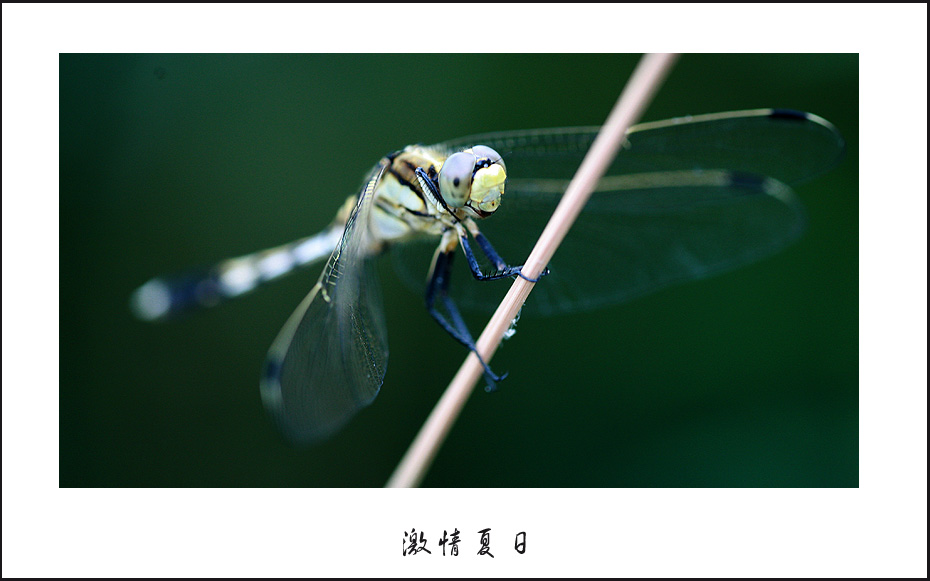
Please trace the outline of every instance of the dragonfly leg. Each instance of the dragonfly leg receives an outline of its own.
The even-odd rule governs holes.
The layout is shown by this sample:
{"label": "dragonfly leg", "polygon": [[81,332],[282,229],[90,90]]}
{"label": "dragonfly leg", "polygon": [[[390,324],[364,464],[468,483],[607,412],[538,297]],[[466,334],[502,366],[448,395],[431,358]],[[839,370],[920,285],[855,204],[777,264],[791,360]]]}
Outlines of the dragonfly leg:
{"label": "dragonfly leg", "polygon": [[[493,372],[488,364],[478,352],[474,341],[455,303],[448,294],[448,290],[450,279],[452,259],[455,251],[445,252],[440,249],[437,253],[426,292],[426,306],[429,313],[447,333],[470,350],[475,353],[484,369],[484,374],[487,382],[486,391],[493,391],[497,389],[497,383],[503,380],[508,374],[497,375]],[[443,315],[436,306],[437,299],[442,303],[449,315],[449,320]]]}
{"label": "dragonfly leg", "polygon": [[[540,278],[549,272],[547,267],[536,279],[527,278],[521,271],[523,266],[510,266],[503,260],[490,243],[478,229],[473,220],[466,218],[464,222],[486,256],[495,266],[497,272],[486,275],[482,273],[469,244],[464,230],[457,223],[457,229],[460,235],[460,240],[471,270],[476,280],[495,280],[516,275],[530,282],[538,282]],[[428,193],[436,203],[452,216],[456,216],[440,193],[436,180],[428,175],[426,171],[418,167],[415,172],[424,193]]]}
{"label": "dragonfly leg", "polygon": [[538,282],[541,278],[549,273],[548,267],[536,278],[530,278],[522,274],[523,265],[515,266],[508,265],[493,247],[488,239],[476,228],[470,228],[472,235],[484,254],[494,265],[497,271],[490,274],[484,274],[481,270],[473,251],[464,232],[460,236],[460,243],[474,278],[478,280],[495,280],[516,275],[530,282]]}

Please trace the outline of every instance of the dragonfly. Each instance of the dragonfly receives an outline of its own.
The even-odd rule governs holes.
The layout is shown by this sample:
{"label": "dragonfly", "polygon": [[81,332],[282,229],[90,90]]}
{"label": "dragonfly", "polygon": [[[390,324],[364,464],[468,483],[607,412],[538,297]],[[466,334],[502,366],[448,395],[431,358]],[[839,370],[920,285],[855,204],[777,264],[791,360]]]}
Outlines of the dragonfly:
{"label": "dragonfly", "polygon": [[[137,289],[130,298],[133,311],[141,320],[162,320],[196,307],[210,306],[247,293],[286,274],[328,259],[316,284],[286,322],[269,349],[260,380],[262,402],[288,439],[298,443],[314,443],[333,435],[379,394],[386,373],[388,356],[387,333],[373,259],[390,248],[399,277],[423,292],[428,313],[459,343],[478,353],[459,308],[492,309],[506,290],[500,285],[450,284],[454,271],[482,282],[524,276],[520,267],[504,260],[527,256],[600,128],[576,127],[490,133],[451,140],[432,146],[413,145],[386,155],[370,172],[359,192],[347,198],[330,225],[318,234],[179,275],[153,278]],[[805,213],[791,186],[825,173],[839,162],[846,146],[834,125],[814,114],[784,109],[755,109],[683,117],[634,125],[626,134],[624,144],[569,233],[536,284],[521,312],[541,315],[581,311],[620,303],[679,282],[704,278],[769,256],[798,238],[805,228]],[[489,390],[502,379],[482,359]],[[453,270],[453,259],[461,248],[466,265]]]}

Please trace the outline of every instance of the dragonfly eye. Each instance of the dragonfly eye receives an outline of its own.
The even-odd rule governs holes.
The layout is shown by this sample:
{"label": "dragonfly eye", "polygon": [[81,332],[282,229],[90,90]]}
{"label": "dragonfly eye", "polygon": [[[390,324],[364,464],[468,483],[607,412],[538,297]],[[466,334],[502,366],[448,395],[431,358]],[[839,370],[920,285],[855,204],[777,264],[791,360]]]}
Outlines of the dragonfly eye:
{"label": "dragonfly eye", "polygon": [[448,157],[443,164],[439,173],[439,180],[440,192],[443,198],[450,207],[457,208],[464,206],[468,198],[477,161],[475,155],[467,152],[458,152]]}
{"label": "dragonfly eye", "polygon": [[506,168],[500,154],[488,146],[479,145],[470,149],[476,158],[475,171],[467,205],[474,210],[478,217],[486,217],[496,211],[499,207],[506,179]]}
{"label": "dragonfly eye", "polygon": [[472,151],[478,160],[479,164],[483,161],[487,160],[488,165],[493,164],[499,164],[504,170],[506,173],[506,166],[500,154],[495,150],[490,147],[482,145],[472,147]]}

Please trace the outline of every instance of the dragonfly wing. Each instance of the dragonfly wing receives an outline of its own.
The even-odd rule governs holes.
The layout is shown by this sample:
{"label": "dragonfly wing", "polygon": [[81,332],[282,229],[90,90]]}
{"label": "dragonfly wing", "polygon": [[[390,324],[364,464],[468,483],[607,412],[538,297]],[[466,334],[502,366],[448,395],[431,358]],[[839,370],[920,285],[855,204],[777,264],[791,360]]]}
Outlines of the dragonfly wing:
{"label": "dragonfly wing", "polygon": [[[629,174],[623,182],[596,191],[550,263],[550,274],[534,290],[527,303],[528,312],[547,314],[585,310],[626,301],[676,283],[705,277],[756,261],[779,250],[794,240],[803,232],[805,221],[804,210],[788,186],[771,178],[721,171],[717,172],[665,172],[661,174]],[[541,231],[551,212],[531,211],[527,203],[520,226]],[[518,249],[507,243],[508,256],[527,256],[531,242]],[[497,230],[489,227],[486,236],[492,237]]]}
{"label": "dragonfly wing", "polygon": [[342,239],[330,258],[318,282],[286,323],[270,348],[261,380],[261,394],[264,403],[286,435],[295,442],[306,443],[324,438],[343,426],[357,411],[371,402],[380,390],[387,366],[387,339],[381,297],[372,263],[368,227],[374,191],[381,175],[378,171],[366,184],[348,221]]}
{"label": "dragonfly wing", "polygon": [[[577,311],[622,302],[675,283],[704,277],[752,262],[781,249],[799,236],[805,223],[803,209],[788,186],[826,171],[841,159],[843,140],[830,124],[812,115],[772,110],[757,110],[701,116],[643,124],[632,129],[624,146],[549,265],[551,272],[534,290],[526,305],[527,312],[547,314]],[[519,265],[528,255],[597,132],[597,128],[570,128],[527,132],[512,132],[470,137],[453,143],[483,143],[499,151],[507,164],[508,180],[501,208],[479,226],[504,259]],[[494,308],[509,286],[505,283],[474,285],[465,269],[458,269],[450,292],[463,307]],[[396,254],[400,275],[414,284],[422,280],[423,265],[409,262],[422,251],[414,247]]]}
{"label": "dragonfly wing", "polygon": [[[791,186],[826,172],[839,162],[845,150],[843,139],[832,124],[816,115],[788,110],[759,109],[691,116],[639,124],[629,130],[622,148],[605,175],[610,176],[647,172],[726,169],[772,177]],[[508,178],[544,178],[571,179],[598,132],[600,127],[572,127],[492,133],[465,137],[435,147],[452,151],[479,143],[490,146],[501,154],[507,166]],[[508,201],[511,193],[508,186],[503,203]]]}

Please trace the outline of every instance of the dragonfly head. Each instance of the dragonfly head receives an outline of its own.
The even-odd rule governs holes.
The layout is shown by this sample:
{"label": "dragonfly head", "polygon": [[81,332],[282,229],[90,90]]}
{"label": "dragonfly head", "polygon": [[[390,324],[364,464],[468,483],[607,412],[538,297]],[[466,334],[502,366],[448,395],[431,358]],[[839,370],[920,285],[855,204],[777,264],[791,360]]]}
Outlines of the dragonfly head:
{"label": "dragonfly head", "polygon": [[486,218],[498,209],[503,195],[506,178],[506,167],[500,155],[490,147],[480,145],[451,155],[444,162],[439,173],[439,183],[441,195],[450,208],[462,209],[474,218]]}

